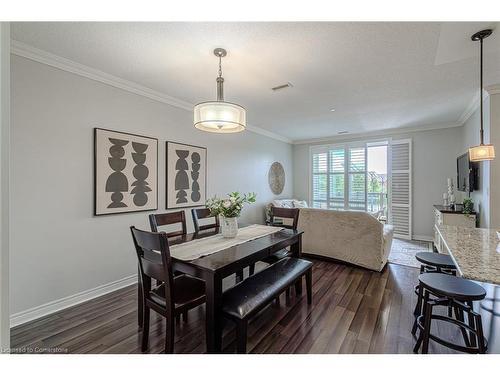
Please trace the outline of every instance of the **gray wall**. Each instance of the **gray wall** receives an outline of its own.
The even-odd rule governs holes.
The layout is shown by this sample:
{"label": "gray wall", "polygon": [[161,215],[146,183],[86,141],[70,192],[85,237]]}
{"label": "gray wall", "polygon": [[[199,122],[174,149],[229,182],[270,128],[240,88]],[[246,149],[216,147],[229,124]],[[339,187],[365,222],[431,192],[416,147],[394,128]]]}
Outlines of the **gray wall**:
{"label": "gray wall", "polygon": [[[225,194],[231,191],[257,192],[258,203],[244,209],[241,222],[263,222],[263,205],[275,198],[268,187],[267,174],[270,165],[275,161],[283,162],[288,181],[281,197],[292,196],[292,145],[249,132],[231,135],[218,135],[201,132],[193,128],[191,112],[161,103],[88,79],[13,55],[12,61],[12,213],[11,290],[11,313],[15,313],[132,275],[136,272],[136,261],[128,227],[132,225],[148,229],[147,212],[93,217],[93,127],[100,127],[157,137],[159,141],[159,212],[165,211],[165,141],[169,140],[204,146],[208,148],[208,196]],[[189,231],[193,227],[189,219]]]}
{"label": "gray wall", "polygon": [[10,179],[10,91],[10,27],[9,23],[4,22],[0,24],[0,136],[0,182],[0,210],[1,214],[0,219],[0,350],[10,348],[9,309],[9,274],[10,220],[10,201],[9,197]]}
{"label": "gray wall", "polygon": [[490,221],[490,227],[500,229],[500,92],[489,96],[489,106],[488,110],[490,130],[490,136],[489,140],[495,147],[496,157],[493,161],[488,162],[490,169]]}
{"label": "gray wall", "polygon": [[[442,195],[446,190],[447,177],[456,178],[456,159],[461,147],[461,127],[444,129],[414,132],[408,134],[386,135],[395,139],[412,138],[413,186],[413,211],[412,215],[413,227],[413,235],[423,237],[433,237],[433,218],[432,204],[442,204]],[[311,144],[302,144],[293,146],[294,186],[294,193],[297,198],[309,200],[309,151]],[[345,142],[370,138],[359,137],[350,139],[343,138],[341,142]],[[380,139],[385,137],[378,136],[373,139]],[[336,142],[324,142],[330,144]]]}

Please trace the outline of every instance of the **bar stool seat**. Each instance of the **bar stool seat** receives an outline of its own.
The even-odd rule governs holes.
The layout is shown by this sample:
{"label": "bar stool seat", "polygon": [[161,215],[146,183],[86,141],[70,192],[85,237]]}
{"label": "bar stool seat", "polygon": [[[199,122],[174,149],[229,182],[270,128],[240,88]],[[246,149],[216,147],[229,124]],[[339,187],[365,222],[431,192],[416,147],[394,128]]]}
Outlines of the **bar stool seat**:
{"label": "bar stool seat", "polygon": [[[472,281],[444,273],[431,272],[420,274],[418,278],[419,282],[419,300],[421,300],[421,313],[416,319],[416,326],[421,330],[413,351],[418,352],[421,345],[423,354],[428,353],[429,339],[449,348],[466,353],[486,353],[487,343],[483,335],[481,315],[473,311],[473,301],[483,300],[487,293],[481,286]],[[460,345],[455,341],[448,341],[431,333],[431,327],[432,321],[443,321],[453,324],[461,331],[465,345]],[[433,313],[433,309],[437,306],[447,306],[449,310],[453,309],[455,313],[455,318],[450,314],[446,316]],[[467,314],[467,320],[464,319]]]}
{"label": "bar stool seat", "polygon": [[[426,251],[420,252],[415,255],[416,259],[421,263],[420,274],[427,273],[443,273],[456,276],[457,270],[456,266],[451,256],[443,254]],[[421,310],[423,294],[420,290],[420,284],[417,284],[414,289],[415,293],[418,297],[414,312],[414,323],[411,331],[414,335],[417,330],[417,319],[421,314]],[[450,305],[447,316],[452,317],[452,309]]]}
{"label": "bar stool seat", "polygon": [[420,262],[424,264],[429,266],[442,268],[447,269],[456,269],[456,265],[450,255],[435,253],[430,251],[428,252],[420,252],[415,255],[416,259]]}
{"label": "bar stool seat", "polygon": [[438,273],[422,273],[418,278],[420,283],[428,290],[432,293],[437,295],[441,295],[462,301],[474,301],[481,300],[486,296],[486,292],[484,288],[472,281],[451,275]]}

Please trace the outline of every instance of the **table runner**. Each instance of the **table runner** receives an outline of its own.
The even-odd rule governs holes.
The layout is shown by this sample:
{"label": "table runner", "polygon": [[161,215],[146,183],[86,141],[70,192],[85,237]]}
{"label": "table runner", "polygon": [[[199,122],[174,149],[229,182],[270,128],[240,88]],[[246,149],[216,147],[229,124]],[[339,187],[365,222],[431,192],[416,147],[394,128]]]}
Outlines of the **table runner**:
{"label": "table runner", "polygon": [[284,228],[255,224],[238,229],[238,235],[234,238],[225,238],[220,234],[187,242],[180,244],[171,246],[170,249],[171,256],[175,258],[188,261],[212,254],[239,244],[253,240],[282,230]]}

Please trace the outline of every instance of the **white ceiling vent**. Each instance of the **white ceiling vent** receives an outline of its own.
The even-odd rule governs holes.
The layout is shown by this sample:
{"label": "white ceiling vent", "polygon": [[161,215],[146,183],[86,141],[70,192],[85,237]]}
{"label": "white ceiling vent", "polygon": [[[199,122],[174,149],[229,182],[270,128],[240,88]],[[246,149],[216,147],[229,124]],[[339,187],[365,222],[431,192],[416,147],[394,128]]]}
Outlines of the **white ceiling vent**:
{"label": "white ceiling vent", "polygon": [[293,86],[290,82],[287,82],[287,83],[270,88],[274,91],[282,90],[282,89],[294,87]]}

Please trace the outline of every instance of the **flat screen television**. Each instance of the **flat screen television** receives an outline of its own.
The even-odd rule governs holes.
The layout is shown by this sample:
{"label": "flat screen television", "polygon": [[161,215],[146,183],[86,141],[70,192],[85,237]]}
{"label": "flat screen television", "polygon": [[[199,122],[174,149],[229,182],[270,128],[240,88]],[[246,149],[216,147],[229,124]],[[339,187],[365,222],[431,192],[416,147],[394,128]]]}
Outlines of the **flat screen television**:
{"label": "flat screen television", "polygon": [[469,159],[469,154],[465,153],[457,158],[457,190],[465,192],[471,192],[479,189],[479,176],[478,170],[479,166],[478,163],[472,162]]}

